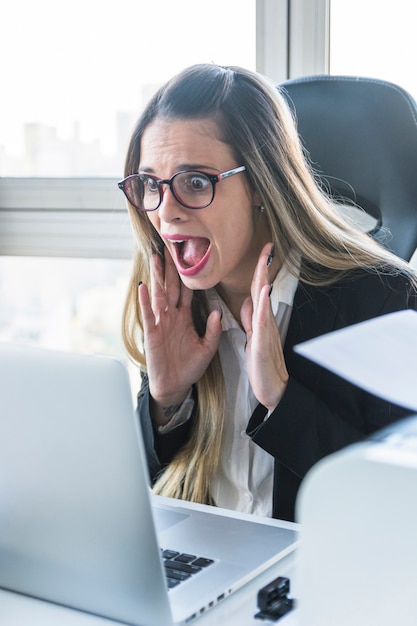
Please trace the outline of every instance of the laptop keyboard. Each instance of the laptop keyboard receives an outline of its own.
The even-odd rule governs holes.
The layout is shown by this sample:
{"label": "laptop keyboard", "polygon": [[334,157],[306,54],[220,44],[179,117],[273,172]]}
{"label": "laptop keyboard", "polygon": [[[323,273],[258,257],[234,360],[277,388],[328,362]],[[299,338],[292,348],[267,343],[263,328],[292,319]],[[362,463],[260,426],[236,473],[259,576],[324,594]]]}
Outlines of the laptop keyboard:
{"label": "laptop keyboard", "polygon": [[201,557],[167,549],[161,550],[166,577],[169,589],[173,588],[187,580],[193,575],[197,574],[210,565],[215,562],[211,559]]}

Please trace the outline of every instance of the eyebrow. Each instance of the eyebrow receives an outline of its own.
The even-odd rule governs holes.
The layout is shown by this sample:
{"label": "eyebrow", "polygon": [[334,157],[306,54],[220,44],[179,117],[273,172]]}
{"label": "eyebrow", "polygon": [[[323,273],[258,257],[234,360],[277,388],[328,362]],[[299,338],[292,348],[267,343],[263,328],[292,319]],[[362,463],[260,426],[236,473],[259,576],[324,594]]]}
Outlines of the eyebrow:
{"label": "eyebrow", "polygon": [[[183,163],[178,165],[177,172],[188,170],[205,170],[210,169],[208,170],[221,171],[216,168],[203,164]],[[155,174],[155,170],[151,167],[142,166],[144,167],[138,167],[138,171],[144,172],[146,173]]]}

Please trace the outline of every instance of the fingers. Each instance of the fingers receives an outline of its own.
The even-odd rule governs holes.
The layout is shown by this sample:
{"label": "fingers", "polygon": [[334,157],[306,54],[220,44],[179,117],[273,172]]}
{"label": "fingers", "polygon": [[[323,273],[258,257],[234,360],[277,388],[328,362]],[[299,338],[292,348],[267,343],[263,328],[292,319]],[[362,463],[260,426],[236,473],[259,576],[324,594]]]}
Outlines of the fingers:
{"label": "fingers", "polygon": [[240,313],[241,321],[244,330],[247,336],[249,342],[255,329],[258,330],[265,326],[269,323],[272,312],[270,302],[270,298],[272,287],[270,282],[269,269],[273,259],[273,245],[269,243],[262,248],[255,270],[251,286],[251,296],[247,297],[243,303]]}
{"label": "fingers", "polygon": [[169,253],[166,249],[163,257],[156,254],[152,255],[150,265],[150,282],[152,298],[152,308],[157,318],[170,306],[178,306],[181,294],[181,282],[173,260]]}
{"label": "fingers", "polygon": [[207,319],[205,338],[205,340],[210,352],[213,354],[216,352],[220,338],[222,330],[222,326],[221,322],[222,316],[222,312],[220,309],[216,309],[211,312]]}
{"label": "fingers", "polygon": [[160,321],[162,316],[168,309],[182,307],[190,309],[193,296],[193,291],[185,286],[180,279],[174,261],[166,249],[164,256],[153,254],[150,261],[150,290],[144,285],[139,287],[138,293],[139,303],[142,313],[144,328],[146,324],[148,330]]}
{"label": "fingers", "polygon": [[258,327],[261,328],[265,326],[268,322],[272,314],[271,304],[270,300],[270,296],[272,291],[272,285],[266,283],[261,289],[259,294],[258,303],[256,311],[256,322]]}
{"label": "fingers", "polygon": [[168,306],[177,306],[180,298],[181,288],[182,283],[179,276],[173,260],[169,252],[165,247],[164,264],[164,287]]}
{"label": "fingers", "polygon": [[138,290],[138,295],[139,305],[141,310],[142,316],[143,327],[145,334],[148,334],[150,330],[154,327],[155,323],[155,318],[151,304],[149,293],[147,286],[143,283],[139,283]]}
{"label": "fingers", "polygon": [[260,254],[255,270],[251,286],[251,293],[255,312],[258,306],[260,297],[262,290],[266,285],[270,286],[269,268],[273,259],[273,247],[272,243],[267,243],[263,248]]}
{"label": "fingers", "polygon": [[247,337],[252,335],[252,331],[253,304],[252,297],[248,296],[244,301],[242,305],[240,313],[242,325]]}
{"label": "fingers", "polygon": [[166,296],[164,288],[164,279],[163,262],[160,256],[156,254],[153,254],[150,261],[150,290],[152,297],[151,303],[153,312],[158,320],[161,314],[165,310],[167,305]]}

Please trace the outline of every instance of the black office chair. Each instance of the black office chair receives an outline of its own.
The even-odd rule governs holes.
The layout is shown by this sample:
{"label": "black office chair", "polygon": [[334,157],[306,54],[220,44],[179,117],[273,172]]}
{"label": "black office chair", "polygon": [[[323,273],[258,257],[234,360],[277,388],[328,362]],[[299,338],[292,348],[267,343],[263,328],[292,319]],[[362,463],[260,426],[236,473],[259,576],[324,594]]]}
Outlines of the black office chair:
{"label": "black office chair", "polygon": [[367,224],[364,228],[400,257],[408,261],[417,247],[417,104],[404,89],[385,81],[356,77],[319,75],[285,81],[278,86],[296,115],[299,134],[324,187],[340,200],[348,205],[358,205],[374,218],[371,226]]}

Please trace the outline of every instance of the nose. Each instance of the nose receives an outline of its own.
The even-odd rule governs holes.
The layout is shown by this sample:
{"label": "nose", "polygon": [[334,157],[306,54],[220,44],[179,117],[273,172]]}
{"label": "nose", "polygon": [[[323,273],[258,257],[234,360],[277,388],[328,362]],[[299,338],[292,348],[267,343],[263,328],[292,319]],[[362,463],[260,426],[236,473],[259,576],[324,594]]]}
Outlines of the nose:
{"label": "nose", "polygon": [[161,203],[157,210],[160,220],[167,222],[167,223],[186,219],[188,212],[186,208],[184,207],[177,201],[170,188],[169,185],[164,185],[163,190]]}

